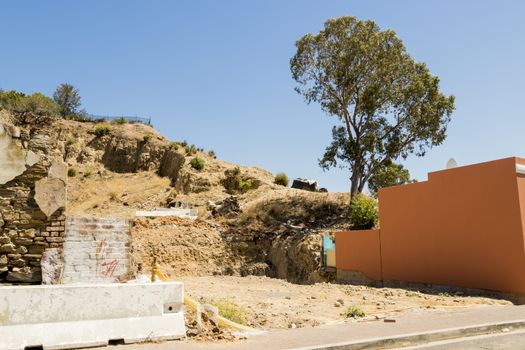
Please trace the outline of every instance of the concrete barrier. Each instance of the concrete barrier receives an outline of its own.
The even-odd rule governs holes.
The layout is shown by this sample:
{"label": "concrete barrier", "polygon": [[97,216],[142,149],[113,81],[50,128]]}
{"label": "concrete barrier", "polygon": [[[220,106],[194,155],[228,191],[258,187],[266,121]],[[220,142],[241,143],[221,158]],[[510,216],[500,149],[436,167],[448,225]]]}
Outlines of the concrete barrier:
{"label": "concrete barrier", "polygon": [[139,283],[121,284],[14,286],[0,287],[0,349],[15,350],[41,346],[45,350],[108,345],[112,341],[128,343],[151,340],[174,339],[186,336],[183,312],[183,284],[178,282],[146,284]]}

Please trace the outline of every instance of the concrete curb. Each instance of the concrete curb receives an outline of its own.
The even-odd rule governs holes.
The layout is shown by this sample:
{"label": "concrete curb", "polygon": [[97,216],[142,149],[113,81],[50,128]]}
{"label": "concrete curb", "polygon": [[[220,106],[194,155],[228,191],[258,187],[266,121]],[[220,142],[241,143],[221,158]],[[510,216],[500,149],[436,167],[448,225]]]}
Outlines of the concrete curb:
{"label": "concrete curb", "polygon": [[317,346],[293,348],[289,350],[366,350],[387,349],[420,345],[432,342],[454,339],[464,337],[474,336],[493,333],[506,329],[511,330],[516,330],[525,328],[525,320],[517,320],[498,323],[484,324],[473,326],[444,329],[434,331],[418,333],[413,333],[397,336],[385,338],[374,338],[365,340],[318,345]]}

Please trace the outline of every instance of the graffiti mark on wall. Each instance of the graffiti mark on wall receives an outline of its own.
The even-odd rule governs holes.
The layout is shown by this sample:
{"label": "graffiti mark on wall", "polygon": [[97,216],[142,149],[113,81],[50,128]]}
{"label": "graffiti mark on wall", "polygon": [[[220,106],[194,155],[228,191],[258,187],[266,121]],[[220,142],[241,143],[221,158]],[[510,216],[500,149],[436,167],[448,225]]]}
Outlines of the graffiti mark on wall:
{"label": "graffiti mark on wall", "polygon": [[117,259],[113,259],[113,260],[104,262],[100,265],[104,268],[103,269],[100,274],[104,277],[108,278],[109,277],[113,277],[113,275],[119,263]]}
{"label": "graffiti mark on wall", "polygon": [[103,262],[104,262],[106,255],[107,245],[108,247],[107,241],[104,239],[98,243],[96,247],[96,275],[98,276],[100,271],[100,267]]}

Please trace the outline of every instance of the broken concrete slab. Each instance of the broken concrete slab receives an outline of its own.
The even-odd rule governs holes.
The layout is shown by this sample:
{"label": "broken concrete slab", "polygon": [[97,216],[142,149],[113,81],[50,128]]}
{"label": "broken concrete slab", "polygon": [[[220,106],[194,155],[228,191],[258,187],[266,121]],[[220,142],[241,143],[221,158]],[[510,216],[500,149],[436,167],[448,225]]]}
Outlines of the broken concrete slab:
{"label": "broken concrete slab", "polygon": [[43,213],[48,217],[49,217],[59,209],[65,207],[66,203],[66,183],[61,179],[53,177],[39,179],[35,184],[35,200]]}
{"label": "broken concrete slab", "polygon": [[26,169],[26,152],[23,148],[18,140],[13,139],[13,138],[6,129],[8,127],[0,124],[0,169],[3,169],[0,173],[0,184],[3,184],[13,179],[17,176],[23,173]]}
{"label": "broken concrete slab", "polygon": [[64,268],[64,262],[63,255],[61,249],[57,248],[47,248],[43,253],[40,261],[42,272],[42,284],[47,285],[58,284],[62,283],[63,274]]}
{"label": "broken concrete slab", "polygon": [[196,209],[176,208],[159,208],[155,210],[137,210],[135,214],[136,217],[165,217],[174,216],[184,218],[197,219],[198,213]]}
{"label": "broken concrete slab", "polygon": [[51,166],[48,173],[48,177],[51,177],[64,180],[67,178],[67,164],[63,162],[59,161],[54,161]]}
{"label": "broken concrete slab", "polygon": [[0,300],[6,301],[0,304],[0,349],[19,350],[29,347],[41,347],[45,349],[60,348],[74,348],[107,345],[110,340],[122,340],[126,343],[138,342],[148,340],[164,340],[185,337],[185,326],[183,312],[183,284],[178,282],[156,283],[69,285],[27,286],[8,286],[0,288]]}

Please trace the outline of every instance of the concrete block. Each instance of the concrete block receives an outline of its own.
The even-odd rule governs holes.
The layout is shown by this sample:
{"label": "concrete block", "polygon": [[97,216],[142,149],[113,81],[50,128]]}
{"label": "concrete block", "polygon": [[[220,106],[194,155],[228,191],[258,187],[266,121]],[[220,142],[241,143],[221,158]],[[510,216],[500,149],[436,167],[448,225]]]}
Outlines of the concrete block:
{"label": "concrete block", "polygon": [[178,282],[153,284],[105,284],[71,285],[11,286],[0,288],[0,300],[5,301],[0,304],[0,349],[13,350],[21,350],[27,347],[42,346],[44,350],[107,345],[110,340],[122,340],[126,343],[150,340],[177,339],[185,336],[185,327],[183,313],[183,284]]}

